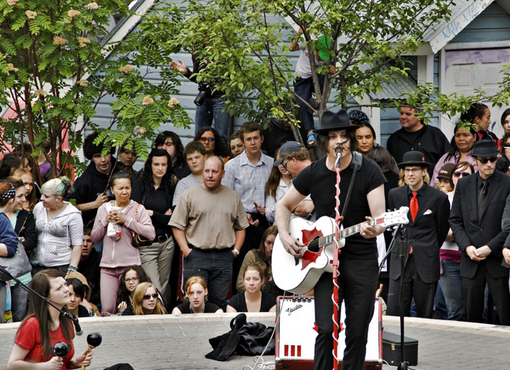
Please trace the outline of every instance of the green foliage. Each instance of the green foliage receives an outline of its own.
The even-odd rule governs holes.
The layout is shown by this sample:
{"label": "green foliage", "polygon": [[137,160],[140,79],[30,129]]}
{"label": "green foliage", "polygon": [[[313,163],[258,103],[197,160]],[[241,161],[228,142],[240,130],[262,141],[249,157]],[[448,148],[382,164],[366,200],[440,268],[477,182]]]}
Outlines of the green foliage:
{"label": "green foliage", "polygon": [[[140,33],[130,35],[120,43],[103,45],[103,39],[114,20],[130,15],[124,0],[99,1],[15,0],[5,0],[0,3],[0,89],[7,93],[0,96],[0,104],[9,105],[16,115],[2,123],[4,131],[0,141],[0,148],[7,150],[8,145],[15,146],[21,142],[29,143],[35,157],[41,152],[39,146],[44,139],[49,142],[51,148],[46,158],[54,165],[67,171],[73,166],[80,171],[80,162],[71,154],[81,148],[84,129],[96,129],[101,131],[101,140],[108,146],[120,146],[126,143],[137,146],[137,153],[143,158],[147,153],[146,140],[152,140],[161,123],[171,122],[176,126],[188,126],[190,120],[183,108],[175,102],[170,108],[168,103],[176,92],[177,81],[175,71],[165,74],[166,81],[158,86],[146,78],[154,69],[163,66],[168,69],[169,61],[156,41]],[[100,129],[95,122],[96,110],[100,104],[108,104],[114,114],[107,129]],[[150,21],[140,27],[144,30],[151,25]],[[109,58],[105,58],[105,51],[109,52]],[[146,104],[150,96],[152,103]]]}
{"label": "green foliage", "polygon": [[[335,92],[334,100],[344,108],[351,96],[360,97],[370,92],[380,90],[382,85],[399,74],[407,76],[408,66],[402,55],[408,55],[416,50],[426,30],[441,19],[449,16],[450,0],[390,0],[384,1],[362,0],[324,0],[320,2],[312,2],[301,0],[281,0],[271,1],[249,0],[192,0],[182,4],[178,13],[175,6],[161,6],[161,15],[152,19],[154,28],[146,31],[167,40],[167,51],[185,50],[206,61],[208,65],[196,76],[197,80],[213,82],[215,87],[226,93],[228,110],[236,115],[258,120],[266,125],[277,118],[297,123],[295,114],[296,98],[293,93],[292,82],[296,78],[288,57],[288,45],[296,33],[282,17],[288,17],[303,30],[302,40],[312,55],[320,48],[318,37],[322,35],[328,40],[332,40],[332,47],[324,50],[326,61],[317,68],[311,62],[316,98],[321,102],[317,114],[322,114],[331,93]],[[324,90],[319,90],[318,73],[326,75]],[[179,29],[168,27],[173,33],[165,33],[165,27],[177,23],[181,25]]]}

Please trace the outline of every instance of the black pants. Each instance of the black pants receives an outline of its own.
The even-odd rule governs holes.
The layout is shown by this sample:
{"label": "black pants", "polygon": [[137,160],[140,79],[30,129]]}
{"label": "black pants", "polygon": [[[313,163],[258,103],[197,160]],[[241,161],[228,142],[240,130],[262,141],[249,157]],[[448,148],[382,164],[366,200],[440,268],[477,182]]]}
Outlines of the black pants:
{"label": "black pants", "polygon": [[488,271],[485,261],[480,261],[475,276],[471,279],[462,277],[463,291],[466,303],[467,321],[474,322],[483,322],[484,295],[486,283],[488,285],[490,294],[496,306],[500,325],[510,325],[510,303],[509,284],[508,277],[496,278],[492,277]]}
{"label": "black pants", "polygon": [[[428,318],[433,318],[433,307],[434,299],[437,288],[437,282],[431,283],[426,283],[422,280],[417,272],[413,255],[409,255],[408,260],[405,266],[404,273],[403,306],[404,316],[410,316],[410,310],[412,298],[415,300],[416,306],[417,317]],[[402,275],[396,280],[390,279],[390,284],[388,296],[388,304],[387,315],[400,316],[400,287]]]}
{"label": "black pants", "polygon": [[[340,260],[338,283],[339,287],[339,305],[345,300],[346,319],[345,323],[346,345],[343,358],[342,370],[361,370],[364,365],[369,324],[373,315],[375,296],[378,282],[377,271],[378,273],[377,258],[367,260]],[[315,355],[314,364],[316,370],[331,370],[333,366],[333,341],[332,337],[333,329],[332,317],[333,313],[333,307],[331,299],[333,289],[332,274],[324,273],[314,288],[316,320],[318,328],[318,334],[315,345]]]}

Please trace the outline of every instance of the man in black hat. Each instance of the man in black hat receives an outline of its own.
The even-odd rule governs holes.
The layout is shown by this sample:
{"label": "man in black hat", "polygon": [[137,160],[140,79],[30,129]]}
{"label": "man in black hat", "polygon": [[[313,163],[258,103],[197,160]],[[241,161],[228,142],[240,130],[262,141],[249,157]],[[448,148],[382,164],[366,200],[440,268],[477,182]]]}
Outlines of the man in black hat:
{"label": "man in black hat", "polygon": [[[276,217],[280,238],[287,252],[296,257],[301,257],[303,243],[289,235],[289,218],[292,210],[310,193],[314,203],[317,217],[326,216],[335,218],[335,189],[336,179],[335,164],[337,153],[341,155],[340,166],[341,172],[339,213],[343,213],[345,209],[343,225],[347,227],[363,222],[369,216],[380,216],[385,210],[384,184],[385,179],[377,164],[353,151],[356,141],[353,135],[357,127],[349,125],[349,116],[343,109],[336,113],[326,110],[321,117],[321,129],[317,130],[319,147],[326,155],[306,168],[294,179],[293,184],[277,205]],[[339,306],[344,300],[346,309],[346,347],[344,352],[342,370],[359,370],[363,368],[365,356],[368,328],[373,313],[375,294],[378,284],[378,273],[376,236],[384,231],[384,227],[364,225],[360,233],[347,238],[340,255],[338,284],[339,288]],[[318,332],[315,347],[314,365],[316,370],[330,370],[333,366],[333,341],[332,337],[333,327],[332,317],[333,305],[331,298],[333,290],[332,273],[323,273],[314,288],[316,321]],[[346,196],[351,186],[350,201],[346,205]],[[355,170],[357,174],[351,184]]]}
{"label": "man in black hat", "polygon": [[[414,297],[418,317],[432,318],[434,298],[440,274],[440,266],[439,251],[449,231],[448,219],[450,210],[449,200],[446,194],[430,186],[424,181],[429,163],[425,161],[424,154],[418,151],[409,151],[403,155],[403,162],[399,163],[399,168],[404,171],[406,185],[398,188],[391,189],[388,198],[388,208],[392,209],[404,206],[409,207],[408,217],[410,222],[397,234],[395,246],[391,253],[390,282],[388,297],[388,315],[399,315],[401,299],[404,315],[409,316],[411,303]],[[402,274],[400,257],[403,246],[406,252],[404,256],[404,271]],[[403,283],[402,299],[400,295],[400,287]]]}
{"label": "man in black hat", "polygon": [[501,225],[510,215],[510,206],[505,208],[505,203],[510,193],[510,177],[500,172],[495,170],[498,152],[496,144],[492,141],[482,140],[475,143],[472,150],[472,155],[475,159],[478,169],[477,173],[460,180],[457,184],[451,212],[450,223],[454,234],[455,240],[462,252],[461,261],[461,272],[463,291],[466,302],[467,321],[478,322],[483,322],[484,298],[485,285],[488,285],[490,293],[497,308],[499,324],[510,325],[510,299],[508,278],[509,274],[508,269],[502,266],[503,256],[505,245],[506,234]]}

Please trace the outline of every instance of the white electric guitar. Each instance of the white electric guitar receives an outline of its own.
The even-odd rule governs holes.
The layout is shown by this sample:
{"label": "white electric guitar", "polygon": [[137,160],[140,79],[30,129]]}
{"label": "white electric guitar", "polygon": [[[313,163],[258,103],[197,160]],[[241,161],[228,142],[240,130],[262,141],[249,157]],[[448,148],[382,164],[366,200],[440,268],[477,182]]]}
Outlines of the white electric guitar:
{"label": "white electric guitar", "polygon": [[[297,239],[305,245],[303,249],[302,258],[296,258],[286,251],[278,235],[275,240],[272,253],[272,275],[276,284],[280,289],[297,294],[303,294],[311,290],[316,284],[323,272],[333,272],[333,260],[335,244],[334,240],[337,227],[333,218],[323,216],[314,223],[300,218],[295,218],[290,221],[289,230],[291,236]],[[362,224],[368,224],[372,226],[378,225],[386,228],[391,226],[409,223],[407,216],[409,208],[404,206],[393,212],[387,212],[376,218],[344,229],[339,230],[339,247],[342,248],[345,244],[345,238],[360,232]]]}

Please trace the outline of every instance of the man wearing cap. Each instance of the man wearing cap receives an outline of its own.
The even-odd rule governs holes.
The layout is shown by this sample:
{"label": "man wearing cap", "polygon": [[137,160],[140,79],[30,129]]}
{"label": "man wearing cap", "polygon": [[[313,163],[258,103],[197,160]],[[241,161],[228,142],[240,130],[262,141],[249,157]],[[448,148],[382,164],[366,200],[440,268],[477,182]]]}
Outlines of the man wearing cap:
{"label": "man wearing cap", "polygon": [[[275,167],[281,166],[290,174],[291,178],[295,178],[302,170],[312,164],[308,150],[301,144],[295,141],[288,141],[282,145],[278,151],[278,158],[273,165]],[[293,215],[306,218],[311,219],[314,208],[313,202],[308,195],[294,210]],[[274,222],[274,218],[277,201],[282,197],[266,197],[266,217],[270,223]],[[280,187],[282,187],[283,180],[280,180]],[[287,186],[284,192],[288,190]]]}
{"label": "man wearing cap", "polygon": [[[343,225],[347,227],[363,222],[370,216],[379,216],[385,211],[384,190],[385,179],[378,165],[373,161],[353,152],[355,141],[353,134],[356,127],[349,124],[349,117],[346,111],[342,110],[336,113],[326,110],[321,117],[321,129],[317,130],[319,147],[326,155],[305,168],[294,180],[293,184],[277,205],[276,218],[281,241],[287,252],[296,257],[301,257],[303,244],[289,234],[289,220],[291,212],[307,195],[311,194],[318,218],[324,216],[335,217],[335,190],[336,178],[335,165],[337,153],[341,154],[340,167],[341,171],[340,194],[340,214],[345,210]],[[370,226],[363,224],[360,233],[347,238],[339,259],[339,306],[344,300],[346,309],[346,347],[343,358],[342,370],[359,370],[363,368],[369,324],[373,313],[375,294],[378,284],[378,273],[376,236],[385,230],[380,226]],[[333,306],[331,299],[333,290],[332,273],[323,273],[314,288],[315,304],[315,319],[318,329],[315,347],[314,365],[316,370],[330,370],[333,366],[332,350],[333,346],[333,324],[332,320]],[[357,174],[354,178],[349,204],[344,204],[355,170]],[[359,167],[353,159],[359,159]]]}
{"label": "man wearing cap", "polygon": [[452,148],[448,140],[441,130],[433,126],[423,124],[418,116],[419,110],[415,108],[407,106],[401,106],[399,109],[399,121],[401,128],[390,136],[387,143],[387,149],[397,162],[402,162],[404,153],[411,151],[421,151],[424,155],[426,161],[431,164],[428,175],[432,175],[433,168],[442,156]]}
{"label": "man wearing cap", "polygon": [[510,206],[508,198],[510,194],[510,177],[500,172],[495,170],[498,152],[496,144],[492,141],[482,140],[474,144],[472,154],[478,167],[478,173],[459,180],[456,187],[450,219],[450,223],[457,243],[462,252],[460,269],[464,296],[466,303],[467,320],[474,322],[483,322],[484,298],[486,284],[497,308],[499,324],[504,325],[510,325],[510,299],[508,279],[509,275],[508,269],[502,266],[503,257],[510,252],[510,243],[504,243],[507,235],[510,212]]}
{"label": "man wearing cap", "polygon": [[454,185],[452,179],[452,174],[457,163],[445,163],[440,169],[437,175],[436,185],[435,188],[445,193],[449,193],[454,189]]}
{"label": "man wearing cap", "polygon": [[[399,315],[401,299],[400,294],[400,287],[403,283],[403,294],[402,301],[404,315],[409,316],[411,303],[414,297],[418,317],[432,318],[434,298],[440,274],[440,266],[439,251],[449,231],[448,219],[450,210],[450,205],[447,195],[425,183],[424,179],[430,164],[425,161],[424,154],[418,151],[411,151],[404,154],[402,162],[397,165],[404,171],[406,185],[398,188],[391,189],[388,198],[388,208],[392,209],[404,206],[409,207],[408,217],[410,223],[403,227],[396,237],[396,242],[391,254],[390,271],[390,283],[388,297],[388,315]],[[403,246],[405,250],[404,261],[404,270],[402,274],[400,255]]]}
{"label": "man wearing cap", "polygon": [[295,141],[288,141],[280,147],[279,152],[279,159],[275,161],[274,166],[282,164],[283,168],[289,172],[294,179],[304,168],[308,167],[311,163],[310,156],[308,150],[301,144]]}

